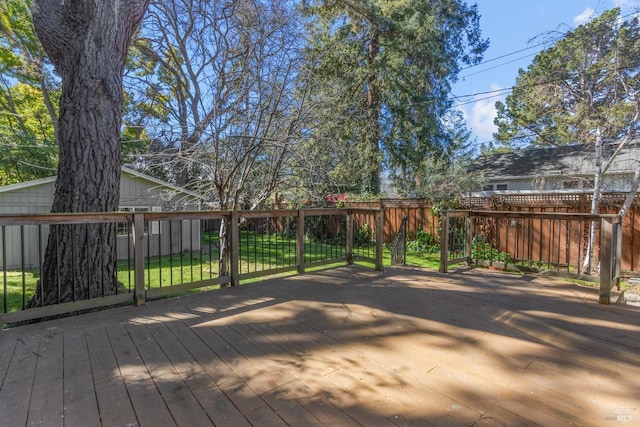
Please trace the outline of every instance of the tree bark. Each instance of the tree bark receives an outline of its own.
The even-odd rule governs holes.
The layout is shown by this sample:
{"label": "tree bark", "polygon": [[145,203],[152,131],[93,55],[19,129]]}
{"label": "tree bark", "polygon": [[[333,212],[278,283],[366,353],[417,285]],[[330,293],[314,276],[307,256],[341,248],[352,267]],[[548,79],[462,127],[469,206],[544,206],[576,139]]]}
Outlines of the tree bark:
{"label": "tree bark", "polygon": [[[117,210],[119,200],[120,162],[120,133],[122,110],[122,78],[128,46],[150,0],[32,0],[32,15],[36,33],[62,80],[62,88],[57,135],[60,155],[52,212],[104,212]],[[44,305],[116,293],[115,260],[116,229],[114,224],[95,225],[51,226],[44,259],[41,283],[31,305]]]}
{"label": "tree bark", "polygon": [[363,190],[367,193],[376,194],[380,193],[380,151],[379,147],[380,133],[380,90],[378,80],[378,72],[374,71],[376,58],[380,51],[380,43],[378,30],[372,27],[368,47],[367,62],[368,66],[372,68],[371,73],[368,78],[367,97],[366,105],[367,111],[367,126],[364,138],[365,146],[363,152],[365,170]]}

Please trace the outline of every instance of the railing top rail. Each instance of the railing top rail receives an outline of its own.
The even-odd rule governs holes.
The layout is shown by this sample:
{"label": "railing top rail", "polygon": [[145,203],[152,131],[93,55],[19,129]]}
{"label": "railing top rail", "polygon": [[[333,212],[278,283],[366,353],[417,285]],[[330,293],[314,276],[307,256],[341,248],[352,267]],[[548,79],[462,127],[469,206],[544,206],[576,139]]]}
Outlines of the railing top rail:
{"label": "railing top rail", "polygon": [[591,221],[595,221],[603,219],[610,219],[615,220],[621,217],[616,214],[600,214],[578,213],[554,212],[536,212],[514,211],[496,211],[474,210],[452,210],[445,212],[448,217],[484,217],[507,218],[525,218],[548,219],[576,220]]}
{"label": "railing top rail", "polygon": [[305,216],[316,215],[345,215],[349,213],[375,213],[383,211],[383,209],[375,208],[352,208],[314,208],[292,209],[257,210],[243,210],[237,211],[238,216],[246,218],[282,217],[285,216],[297,216],[302,212]]}
{"label": "railing top rail", "polygon": [[92,211],[85,213],[60,213],[38,214],[4,214],[0,215],[0,225],[27,225],[50,224],[73,224],[96,223],[107,223],[132,221],[132,212],[93,213]]}
{"label": "railing top rail", "polygon": [[[25,214],[0,214],[0,225],[11,225],[68,224],[100,223],[131,222],[134,214],[144,214],[146,220],[151,221],[178,219],[221,219],[230,217],[231,211],[204,211],[151,211],[129,212],[101,212],[67,213]],[[349,213],[377,213],[383,209],[361,208],[322,208],[320,209],[304,209],[300,210],[288,209],[282,209],[258,211],[237,211],[238,216],[246,218],[269,218],[291,216],[297,216],[302,212],[306,215],[345,215]]]}
{"label": "railing top rail", "polygon": [[144,214],[146,220],[150,221],[159,220],[169,220],[175,217],[178,219],[219,219],[228,218],[230,214],[230,211],[208,211],[204,210],[202,211],[156,211],[158,212],[150,211],[146,211],[132,212],[135,214]]}
{"label": "railing top rail", "polygon": [[238,216],[245,218],[268,218],[275,217],[298,216],[299,211],[294,209],[277,209],[273,210],[254,210],[250,211],[248,210],[238,211]]}

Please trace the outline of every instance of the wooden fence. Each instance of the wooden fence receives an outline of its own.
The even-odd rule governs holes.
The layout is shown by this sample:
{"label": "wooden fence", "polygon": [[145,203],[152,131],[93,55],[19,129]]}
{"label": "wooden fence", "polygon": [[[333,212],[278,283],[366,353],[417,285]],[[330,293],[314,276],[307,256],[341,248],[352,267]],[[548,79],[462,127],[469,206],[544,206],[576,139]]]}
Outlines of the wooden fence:
{"label": "wooden fence", "polygon": [[[462,262],[483,265],[501,270],[545,272],[575,278],[597,280],[600,284],[599,303],[609,304],[611,300],[611,288],[619,285],[621,274],[621,224],[619,215],[595,215],[579,213],[543,213],[504,211],[454,210],[443,212],[440,240],[441,244],[440,271],[446,274],[448,265]],[[597,251],[588,249],[592,232],[594,242],[598,242]]]}
{"label": "wooden fence", "polygon": [[[464,197],[459,200],[460,204],[458,209],[548,213],[588,214],[590,210],[591,194],[585,193],[540,193],[536,194],[504,194],[487,197]],[[407,231],[410,240],[417,230],[423,230],[438,238],[440,227],[438,216],[432,212],[433,203],[426,199],[383,199],[378,202],[349,203],[349,207],[357,207],[375,209],[384,209],[384,242],[389,244],[393,242],[405,216],[408,216]],[[636,197],[636,201],[624,219],[622,226],[622,270],[628,272],[640,272],[640,197]],[[616,214],[623,202],[626,194],[616,193],[605,193],[602,197],[601,208],[599,214]]]}

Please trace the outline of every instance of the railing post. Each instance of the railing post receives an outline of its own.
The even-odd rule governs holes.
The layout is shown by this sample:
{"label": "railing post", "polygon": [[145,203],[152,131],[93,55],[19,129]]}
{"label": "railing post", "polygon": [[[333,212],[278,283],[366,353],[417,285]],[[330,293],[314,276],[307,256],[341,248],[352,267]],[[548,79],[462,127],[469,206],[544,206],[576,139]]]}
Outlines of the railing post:
{"label": "railing post", "polygon": [[470,213],[465,219],[466,236],[465,247],[465,256],[467,259],[466,264],[471,266],[472,261],[473,239],[473,221]]}
{"label": "railing post", "polygon": [[406,266],[407,264],[407,227],[409,218],[408,214],[403,217],[403,223],[402,221],[403,229],[403,234],[402,238],[403,240],[403,265]]}
{"label": "railing post", "polygon": [[239,224],[239,215],[237,211],[232,211],[230,215],[229,233],[230,243],[229,241],[230,250],[230,254],[231,286],[235,286],[239,285],[239,268],[240,248],[239,241],[240,243]]}
{"label": "railing post", "polygon": [[353,213],[350,209],[346,215],[346,247],[345,245],[347,264],[352,265],[353,263],[353,258],[354,236],[354,217]]}
{"label": "railing post", "polygon": [[616,284],[619,291],[620,287],[621,266],[622,262],[622,251],[623,229],[623,218],[619,216],[617,219],[614,229],[616,233],[615,246],[614,245],[615,261],[613,267],[615,272]]}
{"label": "railing post", "polygon": [[440,266],[439,271],[442,273],[447,273],[448,252],[449,234],[449,213],[445,211],[441,213],[440,222],[440,248],[441,246],[440,255]]}
{"label": "railing post", "polygon": [[298,210],[297,224],[296,231],[296,247],[297,269],[298,274],[303,274],[305,271],[305,214],[304,210]]}
{"label": "railing post", "polygon": [[612,218],[602,217],[601,222],[600,257],[600,280],[599,303],[604,304],[610,304],[610,299],[614,266],[613,267],[614,241],[614,224]]}
{"label": "railing post", "polygon": [[135,305],[143,305],[146,301],[146,297],[144,279],[144,246],[143,242],[144,236],[144,213],[139,213],[137,214],[133,214],[133,234],[132,232],[134,255],[134,301]]}
{"label": "railing post", "polygon": [[376,227],[375,235],[376,241],[375,243],[376,253],[375,270],[382,272],[383,270],[383,251],[384,229],[384,210],[381,210],[375,213]]}

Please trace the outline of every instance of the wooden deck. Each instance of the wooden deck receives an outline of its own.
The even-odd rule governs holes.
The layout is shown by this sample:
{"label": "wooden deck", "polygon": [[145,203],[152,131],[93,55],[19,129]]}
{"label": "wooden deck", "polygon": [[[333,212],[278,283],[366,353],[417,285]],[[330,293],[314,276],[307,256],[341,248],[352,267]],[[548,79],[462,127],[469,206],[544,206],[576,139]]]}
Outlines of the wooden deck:
{"label": "wooden deck", "polygon": [[213,292],[152,302],[142,307],[121,308],[0,331],[0,424],[4,426],[34,425],[57,426],[197,426],[426,425],[563,426],[639,425],[640,421],[640,310],[636,307],[597,305],[597,290],[545,279],[468,269],[446,275],[412,268],[389,268],[382,274],[353,266],[271,281]]}

